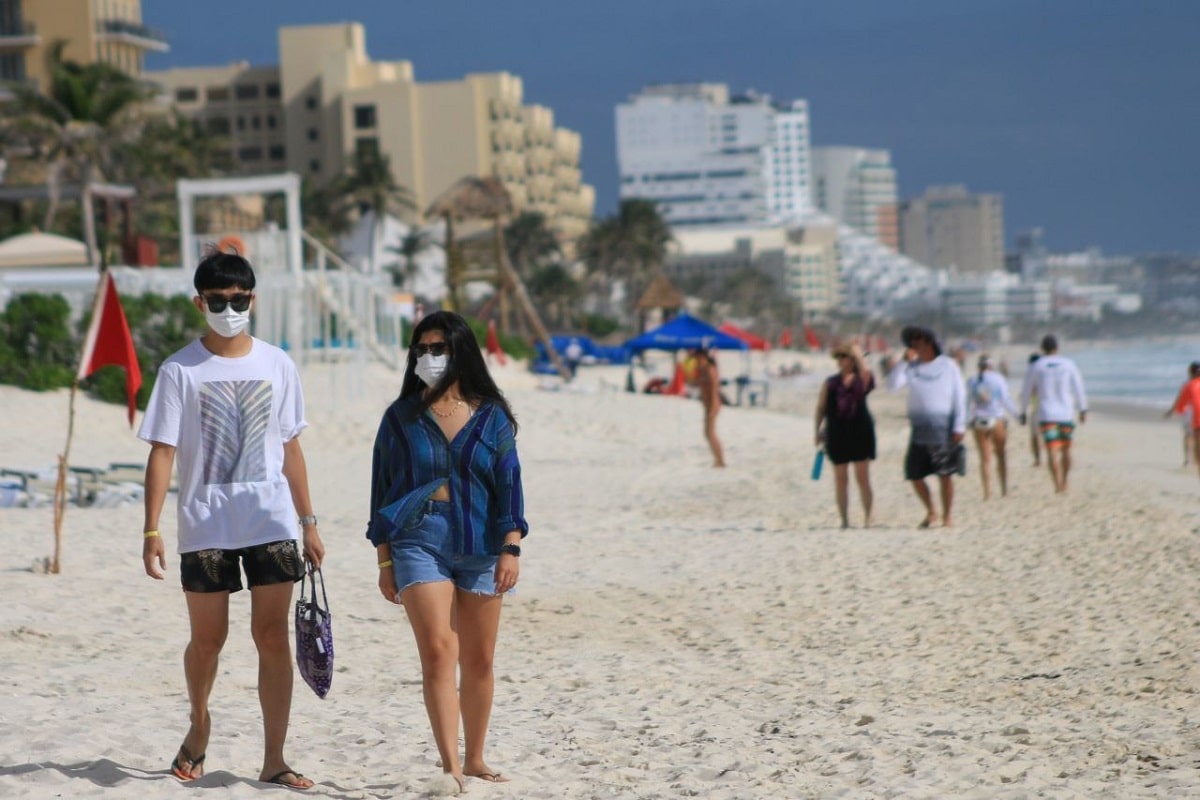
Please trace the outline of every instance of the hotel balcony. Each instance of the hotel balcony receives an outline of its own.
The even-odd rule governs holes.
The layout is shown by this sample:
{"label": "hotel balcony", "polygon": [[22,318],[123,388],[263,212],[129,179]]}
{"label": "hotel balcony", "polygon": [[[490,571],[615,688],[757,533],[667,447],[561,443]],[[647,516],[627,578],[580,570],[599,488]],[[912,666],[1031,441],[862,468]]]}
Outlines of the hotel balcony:
{"label": "hotel balcony", "polygon": [[127,44],[147,51],[166,52],[170,49],[165,34],[158,30],[137,22],[121,19],[102,19],[97,22],[97,40]]}
{"label": "hotel balcony", "polygon": [[0,50],[18,49],[36,46],[41,43],[41,37],[32,23],[21,22],[14,25],[0,27]]}

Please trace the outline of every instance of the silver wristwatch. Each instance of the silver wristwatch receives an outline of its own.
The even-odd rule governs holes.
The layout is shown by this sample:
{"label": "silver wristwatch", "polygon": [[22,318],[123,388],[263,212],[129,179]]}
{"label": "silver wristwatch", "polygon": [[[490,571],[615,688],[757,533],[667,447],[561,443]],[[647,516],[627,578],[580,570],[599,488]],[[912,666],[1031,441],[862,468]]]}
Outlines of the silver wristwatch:
{"label": "silver wristwatch", "polygon": [[317,519],[316,515],[309,515],[303,516],[298,518],[298,524],[302,527],[309,525],[317,525]]}

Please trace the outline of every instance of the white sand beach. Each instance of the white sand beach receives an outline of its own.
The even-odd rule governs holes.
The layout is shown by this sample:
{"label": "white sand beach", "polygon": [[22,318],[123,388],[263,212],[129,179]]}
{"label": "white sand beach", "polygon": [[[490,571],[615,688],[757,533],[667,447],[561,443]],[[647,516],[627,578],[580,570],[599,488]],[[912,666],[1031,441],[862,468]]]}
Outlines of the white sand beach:
{"label": "white sand beach", "polygon": [[[918,530],[921,509],[901,475],[907,431],[901,395],[872,394],[881,448],[872,470],[878,527],[838,530],[831,473],[810,481],[815,377],[773,389],[768,408],[726,408],[718,420],[730,468],[711,469],[697,401],[620,392],[625,374],[613,369],[583,369],[577,391],[543,391],[534,377],[513,365],[497,372],[518,416],[529,519],[521,582],[502,619],[489,762],[513,779],[501,786],[470,779],[467,796],[506,798],[1179,798],[1200,795],[1200,635],[1197,473],[1180,467],[1179,425],[1097,411],[1077,433],[1071,490],[1056,497],[1046,470],[1031,468],[1026,428],[1013,429],[1009,497],[983,502],[973,446],[968,477],[958,480],[954,530]],[[0,508],[0,798],[260,797],[261,730],[247,595],[233,597],[231,629],[212,704],[214,727],[203,780],[181,785],[167,767],[188,726],[181,660],[188,625],[174,557],[164,583],[146,578],[140,562],[142,509],[137,504],[67,511],[62,575],[39,574],[32,566],[53,550],[50,508]],[[316,781],[314,798],[421,797],[439,770],[421,699],[419,663],[403,612],[377,595],[375,551],[364,539],[371,446],[380,413],[398,390],[399,376],[371,366],[359,397],[336,387],[346,374],[318,364],[304,370],[310,427],[302,437],[327,555],[325,574],[333,613],[338,666],[331,694],[322,702],[297,680],[288,755],[292,765]],[[68,396],[0,387],[0,467],[49,468],[63,445]],[[146,449],[128,428],[122,408],[79,399],[72,464],[144,461]],[[173,513],[162,524],[172,545]],[[817,377],[834,367],[817,358]],[[852,523],[862,521],[852,493]]]}

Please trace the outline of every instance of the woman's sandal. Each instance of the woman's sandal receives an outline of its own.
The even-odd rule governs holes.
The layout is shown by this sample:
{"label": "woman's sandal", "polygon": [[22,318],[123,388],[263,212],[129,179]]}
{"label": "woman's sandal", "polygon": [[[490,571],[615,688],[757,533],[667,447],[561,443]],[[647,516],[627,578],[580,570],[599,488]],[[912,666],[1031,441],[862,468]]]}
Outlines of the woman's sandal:
{"label": "woman's sandal", "polygon": [[509,782],[509,779],[500,773],[486,772],[479,772],[481,773],[469,774],[468,776],[491,783],[504,783]]}
{"label": "woman's sandal", "polygon": [[192,774],[197,767],[202,767],[206,754],[202,754],[197,757],[193,758],[185,746],[181,745],[178,753],[171,763],[171,768],[174,775],[182,781],[190,781],[199,779],[204,774],[196,775]]}

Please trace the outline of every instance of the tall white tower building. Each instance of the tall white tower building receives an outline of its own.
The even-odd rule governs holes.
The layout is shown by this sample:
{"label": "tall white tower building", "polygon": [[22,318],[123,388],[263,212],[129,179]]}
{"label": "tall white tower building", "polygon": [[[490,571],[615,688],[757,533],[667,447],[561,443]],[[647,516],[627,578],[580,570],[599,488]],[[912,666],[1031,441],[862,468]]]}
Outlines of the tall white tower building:
{"label": "tall white tower building", "polygon": [[810,127],[806,100],[797,100],[786,106],[774,106],[766,96],[751,94],[731,98],[726,84],[672,84],[649,87],[616,107],[616,134],[621,198],[641,198],[656,201],[665,220],[672,226],[761,224],[778,217],[804,214],[811,211],[811,180]]}
{"label": "tall white tower building", "polygon": [[817,208],[896,251],[899,246],[897,211],[898,198],[896,171],[892,168],[889,150],[841,146],[813,147],[814,199]]}

